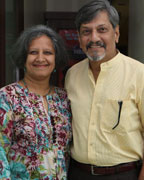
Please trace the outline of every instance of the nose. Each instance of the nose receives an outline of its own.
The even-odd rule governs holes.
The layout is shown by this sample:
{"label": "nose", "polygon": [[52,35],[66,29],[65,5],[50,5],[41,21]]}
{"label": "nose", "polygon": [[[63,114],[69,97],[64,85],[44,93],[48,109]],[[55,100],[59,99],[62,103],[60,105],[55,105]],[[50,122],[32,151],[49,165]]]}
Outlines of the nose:
{"label": "nose", "polygon": [[100,40],[99,34],[98,34],[96,30],[93,30],[91,33],[91,37],[90,38],[92,39],[89,39],[93,42],[96,42]]}
{"label": "nose", "polygon": [[39,52],[37,55],[37,59],[35,60],[39,61],[43,61],[44,60],[44,56],[42,52]]}

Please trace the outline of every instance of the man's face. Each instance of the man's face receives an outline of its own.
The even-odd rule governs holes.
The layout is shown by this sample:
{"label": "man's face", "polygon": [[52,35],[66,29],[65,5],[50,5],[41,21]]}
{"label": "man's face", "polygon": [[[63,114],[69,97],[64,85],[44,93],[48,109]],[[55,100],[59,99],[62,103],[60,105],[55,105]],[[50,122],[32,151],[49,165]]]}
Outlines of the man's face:
{"label": "man's face", "polygon": [[85,24],[82,24],[80,28],[79,37],[80,46],[90,60],[96,61],[100,60],[107,61],[114,57],[116,54],[116,43],[118,43],[119,37],[119,27],[118,25],[115,29],[113,28],[111,23],[110,23],[108,15],[106,11],[100,11],[93,20]]}

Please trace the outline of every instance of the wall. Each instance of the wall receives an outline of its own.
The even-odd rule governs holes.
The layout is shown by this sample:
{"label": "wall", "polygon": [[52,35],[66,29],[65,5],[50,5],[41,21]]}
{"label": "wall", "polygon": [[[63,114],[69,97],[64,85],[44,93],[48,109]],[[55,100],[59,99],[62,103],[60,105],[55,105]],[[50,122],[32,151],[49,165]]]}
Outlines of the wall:
{"label": "wall", "polygon": [[78,9],[85,3],[90,1],[88,0],[59,0],[61,1],[55,0],[47,0],[46,7],[46,11],[70,11],[74,12],[79,10]]}
{"label": "wall", "polygon": [[[84,4],[90,1],[88,0],[40,0],[42,1],[36,0],[24,0],[25,17],[24,18],[24,27],[26,27],[30,26],[34,24],[44,23],[43,12],[48,11],[66,11],[77,12],[78,9]],[[143,36],[144,29],[144,25],[143,20],[144,12],[142,7],[144,7],[144,0],[139,0],[139,2],[136,1],[138,0],[129,0],[129,14],[128,21],[123,23],[127,23],[129,25],[128,29],[128,55],[141,61],[144,62],[144,53],[143,49],[144,35]],[[121,36],[123,36],[123,32],[127,31],[127,29],[123,28],[122,27]],[[118,0],[116,1],[113,2],[122,2]],[[127,38],[122,38],[126,41]],[[124,2],[124,0],[121,1]]]}
{"label": "wall", "polygon": [[143,21],[144,13],[144,9],[143,11],[144,4],[144,0],[139,0],[137,3],[137,0],[130,0],[130,4],[129,10],[130,8],[129,15],[130,18],[129,23],[129,45],[128,43],[129,51],[129,55],[134,58],[135,58],[140,61],[144,63],[144,19]]}
{"label": "wall", "polygon": [[24,27],[26,28],[33,25],[38,24],[42,24],[44,23],[44,19],[43,14],[46,10],[46,0],[40,0],[42,1],[36,0],[24,0]]}

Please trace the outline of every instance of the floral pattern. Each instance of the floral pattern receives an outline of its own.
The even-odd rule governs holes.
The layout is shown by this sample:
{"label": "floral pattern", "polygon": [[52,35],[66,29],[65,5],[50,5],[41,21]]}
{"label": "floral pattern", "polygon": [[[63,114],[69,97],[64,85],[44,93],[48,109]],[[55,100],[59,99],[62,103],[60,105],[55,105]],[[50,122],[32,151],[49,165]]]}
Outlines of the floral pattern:
{"label": "floral pattern", "polygon": [[45,110],[43,102],[43,97],[29,92],[17,83],[13,83],[13,84],[6,86],[0,90],[0,179],[5,178],[8,180],[67,180],[67,173],[69,158],[69,145],[71,141],[72,136],[71,129],[71,115],[69,101],[66,94],[65,90],[61,88],[55,87],[55,93],[52,95],[48,95],[46,96],[48,104],[48,112]]}

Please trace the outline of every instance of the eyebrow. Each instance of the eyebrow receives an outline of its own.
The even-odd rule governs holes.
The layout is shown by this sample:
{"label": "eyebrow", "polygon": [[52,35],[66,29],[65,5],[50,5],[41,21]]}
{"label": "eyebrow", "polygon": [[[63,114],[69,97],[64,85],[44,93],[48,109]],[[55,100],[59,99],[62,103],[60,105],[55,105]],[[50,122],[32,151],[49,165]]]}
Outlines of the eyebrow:
{"label": "eyebrow", "polygon": [[[92,28],[90,27],[86,24],[82,25],[81,24],[81,28]],[[109,25],[106,24],[100,24],[95,27],[107,26]]]}

